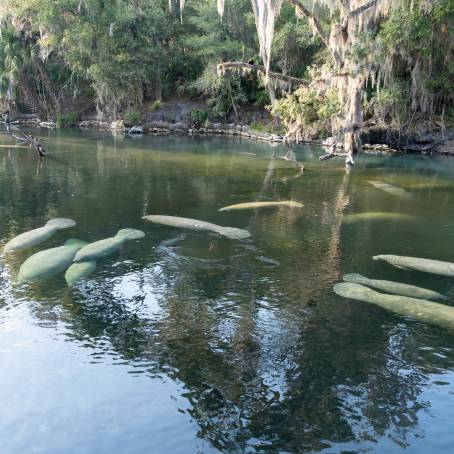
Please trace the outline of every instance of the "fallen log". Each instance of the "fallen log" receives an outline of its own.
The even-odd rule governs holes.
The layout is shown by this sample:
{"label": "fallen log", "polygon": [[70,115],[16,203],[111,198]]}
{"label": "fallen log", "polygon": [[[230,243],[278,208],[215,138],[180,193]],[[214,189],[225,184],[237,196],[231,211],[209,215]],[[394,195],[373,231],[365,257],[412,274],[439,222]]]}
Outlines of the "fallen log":
{"label": "fallen log", "polygon": [[38,153],[39,157],[43,157],[46,155],[46,151],[41,143],[39,138],[30,135],[25,133],[12,123],[8,114],[4,116],[4,123],[5,131],[1,131],[1,132],[10,136],[16,140],[20,144],[28,143],[34,147]]}
{"label": "fallen log", "polygon": [[330,153],[320,156],[319,159],[321,161],[328,160],[337,157],[345,157],[349,156],[348,153],[340,153],[334,152],[336,153]]}

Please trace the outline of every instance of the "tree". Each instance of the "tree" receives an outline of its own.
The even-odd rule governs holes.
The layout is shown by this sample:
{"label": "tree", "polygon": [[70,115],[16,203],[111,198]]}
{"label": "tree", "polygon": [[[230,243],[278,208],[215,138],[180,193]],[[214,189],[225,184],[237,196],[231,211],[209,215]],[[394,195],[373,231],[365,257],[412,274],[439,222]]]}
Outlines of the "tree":
{"label": "tree", "polygon": [[[326,67],[319,76],[324,85],[323,90],[333,87],[337,90],[342,108],[341,113],[335,126],[338,136],[342,136],[342,141],[347,157],[347,162],[353,163],[353,156],[360,148],[360,133],[363,123],[363,96],[366,85],[371,78],[373,82],[380,74],[380,70],[387,69],[381,65],[377,53],[362,46],[365,34],[377,32],[377,27],[383,19],[402,6],[416,10],[420,8],[430,9],[441,2],[434,0],[420,2],[401,0],[392,1],[386,0],[318,0],[314,2],[329,11],[329,32],[315,9],[309,9],[303,0],[287,0],[290,4],[294,5],[298,16],[306,18],[311,25],[314,33],[318,35],[328,50],[331,58],[331,67]],[[267,73],[270,69],[272,43],[276,18],[283,0],[252,0],[260,46],[260,51]],[[223,1],[218,4],[222,13]]]}

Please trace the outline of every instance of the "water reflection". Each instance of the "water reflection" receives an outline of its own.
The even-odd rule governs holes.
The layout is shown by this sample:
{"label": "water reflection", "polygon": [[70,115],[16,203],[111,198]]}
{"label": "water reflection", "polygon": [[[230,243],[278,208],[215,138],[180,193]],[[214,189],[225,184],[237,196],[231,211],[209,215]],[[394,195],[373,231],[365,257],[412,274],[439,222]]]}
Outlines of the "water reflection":
{"label": "water reflection", "polygon": [[[117,389],[114,378],[121,374],[141,402],[147,402],[160,381],[175,383],[179,411],[165,412],[165,422],[175,429],[182,413],[196,424],[194,434],[187,426],[170,432],[176,443],[166,452],[181,452],[184,445],[192,452],[271,453],[391,451],[409,446],[413,452],[426,452],[418,440],[428,439],[434,424],[444,428],[441,438],[452,443],[447,409],[441,410],[423,396],[434,387],[448,399],[454,362],[453,334],[352,301],[342,300],[333,294],[330,287],[346,272],[361,272],[371,277],[404,281],[453,295],[453,283],[441,277],[407,273],[372,263],[371,255],[388,252],[435,256],[445,261],[454,258],[454,246],[438,233],[453,220],[450,211],[454,189],[427,166],[424,175],[417,173],[419,161],[373,157],[357,163],[358,169],[346,175],[340,162],[320,164],[309,155],[315,151],[296,150],[298,160],[306,164],[304,177],[282,181],[295,170],[285,162],[271,158],[267,146],[215,139],[145,138],[141,142],[103,138],[91,142],[77,134],[59,134],[48,142],[63,155],[44,163],[38,174],[34,171],[36,160],[25,154],[5,154],[0,161],[0,207],[2,244],[16,234],[46,221],[49,217],[68,216],[79,222],[72,235],[92,242],[126,225],[146,231],[146,239],[126,245],[122,251],[100,263],[96,274],[69,290],[62,277],[24,287],[12,284],[21,262],[38,249],[10,257],[4,262],[0,294],[0,327],[12,330],[18,343],[22,335],[8,324],[20,314],[23,325],[38,326],[38,342],[50,332],[68,362],[77,362],[69,349],[76,345],[90,357],[77,372],[100,374],[107,367],[112,375],[101,387],[111,391],[116,413],[128,412],[127,430],[139,433],[133,447],[157,453],[151,436],[159,432],[150,422],[161,415],[158,408],[129,407],[126,391]],[[193,233],[142,224],[139,216],[153,212],[192,217],[249,229],[253,239],[237,242],[206,233]],[[305,205],[303,210],[280,209],[222,214],[216,210],[226,204],[259,199],[300,199]],[[423,219],[410,229],[398,223],[371,221],[348,226],[342,223],[343,214],[370,211],[408,212]],[[412,191],[412,201],[397,199],[366,184],[368,179],[381,179]],[[52,363],[46,360],[42,365],[32,361],[29,375],[40,377]],[[52,412],[63,413],[56,398],[41,417],[52,422]],[[32,439],[23,433],[8,445],[12,451]],[[94,435],[86,452],[107,452]],[[64,231],[46,242],[46,248],[60,245],[66,238]],[[65,375],[63,386],[70,394],[77,395],[77,385]],[[90,407],[106,403],[92,393],[84,403]],[[1,361],[0,365],[19,379],[21,370]],[[68,452],[76,451],[82,435],[72,437]],[[205,442],[202,448],[184,444],[191,438]],[[37,402],[45,382],[28,396]],[[83,412],[74,414],[74,424],[80,425]],[[0,379],[0,388],[7,390],[8,381]],[[436,423],[426,421],[424,415],[430,413]]]}

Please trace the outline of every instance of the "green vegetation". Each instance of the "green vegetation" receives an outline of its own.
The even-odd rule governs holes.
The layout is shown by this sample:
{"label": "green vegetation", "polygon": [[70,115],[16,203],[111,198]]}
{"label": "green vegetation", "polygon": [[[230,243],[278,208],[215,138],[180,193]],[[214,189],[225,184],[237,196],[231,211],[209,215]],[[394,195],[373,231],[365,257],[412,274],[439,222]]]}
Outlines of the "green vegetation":
{"label": "green vegetation", "polygon": [[270,110],[273,115],[281,118],[286,127],[290,127],[293,122],[297,122],[304,126],[318,122],[324,122],[330,119],[340,111],[340,103],[338,99],[337,94],[333,89],[329,90],[322,94],[317,93],[314,88],[301,87],[292,93],[288,94],[270,106]]}
{"label": "green vegetation", "polygon": [[123,119],[126,126],[133,126],[138,124],[141,122],[142,116],[140,112],[136,111],[129,111],[124,114],[124,115]]}
{"label": "green vegetation", "polygon": [[[269,68],[275,73],[306,79],[307,83],[289,85],[284,77],[272,77],[268,82],[262,72],[246,68],[242,70],[219,70],[219,62],[251,62],[263,64],[251,0],[227,0],[222,20],[217,13],[216,0],[194,0],[187,2],[182,17],[176,4],[171,9],[167,0],[69,0],[50,2],[46,0],[3,0],[0,11],[0,103],[11,110],[37,113],[42,119],[54,119],[61,127],[73,125],[78,117],[61,111],[94,112],[107,121],[121,118],[129,125],[138,123],[141,119],[162,107],[162,99],[183,96],[205,102],[209,117],[221,121],[240,121],[243,108],[267,109],[278,119],[272,123],[274,129],[279,120],[287,129],[299,134],[310,124],[330,132],[336,125],[360,124],[368,119],[399,127],[421,117],[449,122],[454,114],[454,0],[378,2],[377,7],[382,14],[347,14],[337,1],[303,1],[307,12],[284,2],[276,21]],[[192,124],[203,124],[202,117],[191,117]],[[351,21],[347,28],[341,26],[342,21]]]}
{"label": "green vegetation", "polygon": [[164,103],[160,100],[154,100],[150,107],[150,111],[152,111],[160,109],[163,105]]}
{"label": "green vegetation", "polygon": [[250,124],[250,131],[254,131],[265,132],[273,134],[277,134],[281,135],[285,133],[285,131],[283,125],[273,120],[269,121],[262,120],[258,121],[255,121]]}
{"label": "green vegetation", "polygon": [[208,119],[208,112],[204,110],[199,109],[195,109],[190,112],[190,126],[197,129],[203,127],[206,122]]}
{"label": "green vegetation", "polygon": [[70,112],[66,114],[58,114],[56,123],[58,128],[72,127],[77,126],[79,119],[79,115],[75,112]]}

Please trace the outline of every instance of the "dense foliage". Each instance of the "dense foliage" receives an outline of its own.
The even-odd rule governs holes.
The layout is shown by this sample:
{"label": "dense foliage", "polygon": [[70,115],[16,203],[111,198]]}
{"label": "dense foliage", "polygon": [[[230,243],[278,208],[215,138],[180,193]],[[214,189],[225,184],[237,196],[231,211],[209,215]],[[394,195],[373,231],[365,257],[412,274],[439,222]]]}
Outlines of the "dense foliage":
{"label": "dense foliage", "polygon": [[[57,120],[66,126],[74,120],[63,115],[73,111],[80,115],[93,111],[107,118],[126,117],[132,113],[158,108],[160,100],[178,95],[206,99],[210,114],[219,117],[237,115],[242,106],[253,105],[262,108],[270,103],[270,88],[258,74],[217,73],[216,64],[228,61],[253,61],[260,65],[259,44],[250,0],[226,0],[222,19],[216,14],[216,0],[187,0],[182,17],[177,2],[165,0],[3,0],[0,9],[0,99],[5,108],[36,112],[42,117]],[[345,58],[368,71],[363,106],[366,117],[402,124],[419,115],[449,119],[453,116],[454,44],[454,0],[439,0],[431,10],[411,6],[420,2],[407,0],[358,35]],[[272,50],[271,69],[276,72],[308,79],[311,84],[287,94],[288,87],[273,86],[279,99],[270,109],[288,128],[297,123],[303,126],[316,122],[326,124],[340,114],[341,99],[331,89],[321,92],[317,88],[317,78],[327,68],[332,71],[335,63],[310,22],[300,14],[295,15],[293,5],[283,3],[276,25]],[[337,15],[317,1],[315,9],[326,31],[336,23]],[[302,1],[311,7],[313,3]]]}

